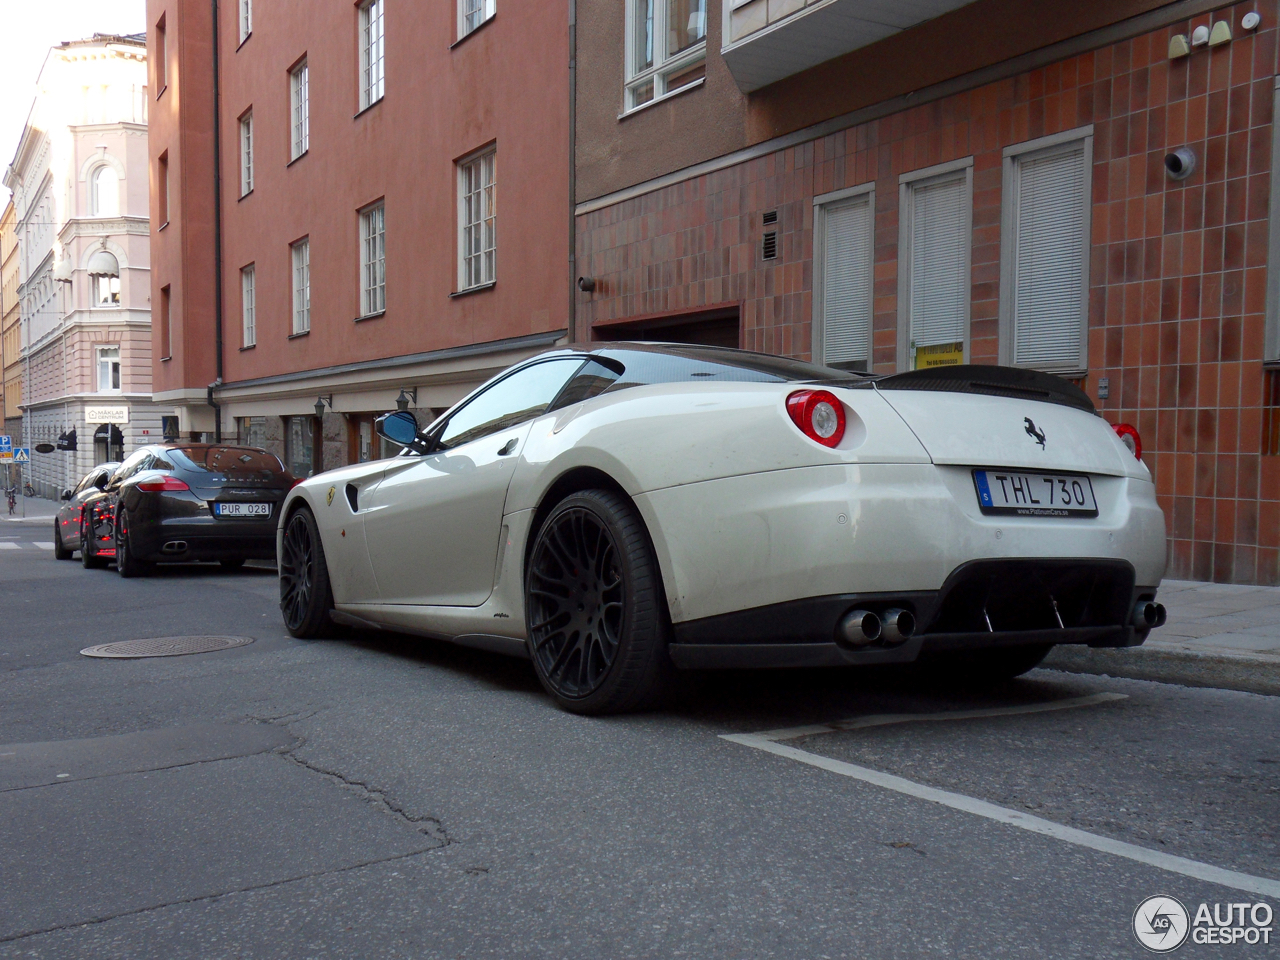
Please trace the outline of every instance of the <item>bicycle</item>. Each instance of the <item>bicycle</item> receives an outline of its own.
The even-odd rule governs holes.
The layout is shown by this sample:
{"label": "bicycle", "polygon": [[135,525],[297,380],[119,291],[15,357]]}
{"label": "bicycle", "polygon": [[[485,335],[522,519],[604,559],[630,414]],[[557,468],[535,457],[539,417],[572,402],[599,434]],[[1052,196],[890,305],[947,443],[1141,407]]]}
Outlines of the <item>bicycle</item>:
{"label": "bicycle", "polygon": [[36,498],[36,491],[29,481],[24,482],[24,496],[28,498]]}

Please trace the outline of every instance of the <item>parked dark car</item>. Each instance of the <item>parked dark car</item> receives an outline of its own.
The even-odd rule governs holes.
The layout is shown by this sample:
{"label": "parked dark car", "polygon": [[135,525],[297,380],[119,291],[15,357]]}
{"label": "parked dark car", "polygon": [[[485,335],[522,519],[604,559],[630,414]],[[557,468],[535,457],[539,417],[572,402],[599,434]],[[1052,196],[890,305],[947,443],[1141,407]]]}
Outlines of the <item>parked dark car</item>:
{"label": "parked dark car", "polygon": [[55,516],[54,531],[54,556],[60,560],[70,560],[79,548],[86,501],[106,488],[113,473],[121,464],[117,462],[108,462],[97,465],[85,475],[73,490],[65,490],[62,496],[63,505]]}
{"label": "parked dark car", "polygon": [[276,526],[280,504],[296,481],[277,457],[260,448],[211,444],[167,444],[140,448],[125,460],[113,474],[105,490],[87,500],[82,556],[85,566],[103,566],[112,556],[123,577],[144,576],[155,562],[220,561],[225,568],[238,568],[248,559],[274,559]]}

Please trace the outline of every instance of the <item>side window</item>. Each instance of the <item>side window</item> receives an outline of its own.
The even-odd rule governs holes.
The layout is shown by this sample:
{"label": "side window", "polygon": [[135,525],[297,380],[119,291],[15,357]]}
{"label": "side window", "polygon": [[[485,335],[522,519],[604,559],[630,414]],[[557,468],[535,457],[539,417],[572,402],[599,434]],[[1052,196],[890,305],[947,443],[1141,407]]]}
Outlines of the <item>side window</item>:
{"label": "side window", "polygon": [[85,476],[75,488],[72,495],[78,495],[90,487],[92,482],[97,480],[99,474],[93,473]]}
{"label": "side window", "polygon": [[151,457],[151,451],[144,448],[129,456],[114,473],[112,478],[113,482],[120,482],[138,472]]}
{"label": "side window", "polygon": [[549,409],[557,410],[594,397],[602,393],[618,379],[621,372],[611,369],[595,359],[588,359],[566,385]]}
{"label": "side window", "polygon": [[452,415],[439,436],[439,443],[446,448],[453,448],[534,418],[546,412],[551,402],[583,363],[581,356],[544,361],[521,369],[492,385]]}

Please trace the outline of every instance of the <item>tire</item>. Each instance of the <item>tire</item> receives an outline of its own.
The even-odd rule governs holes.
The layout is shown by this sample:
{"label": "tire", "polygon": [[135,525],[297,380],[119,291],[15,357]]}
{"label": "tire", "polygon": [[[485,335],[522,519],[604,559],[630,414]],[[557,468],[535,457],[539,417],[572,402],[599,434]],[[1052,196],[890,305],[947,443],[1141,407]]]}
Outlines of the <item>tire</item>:
{"label": "tire", "polygon": [[54,557],[58,560],[71,560],[73,557],[73,551],[66,548],[63,542],[60,530],[60,525],[57,519],[55,519],[54,530]]}
{"label": "tire", "polygon": [[671,630],[660,573],[645,526],[630,503],[618,494],[601,489],[571,494],[554,507],[537,532],[526,573],[525,596],[529,652],[541,684],[563,709],[580,714],[622,713],[654,705],[666,694],[674,668],[667,649]]}
{"label": "tire", "polygon": [[964,653],[946,653],[920,661],[919,665],[930,679],[944,682],[948,685],[989,685],[1007,681],[1026,673],[1041,663],[1053,647],[1052,643],[998,647]]}
{"label": "tire", "polygon": [[222,568],[229,571],[237,570],[243,567],[246,559],[240,558],[234,559],[224,559],[220,561]]}
{"label": "tire", "polygon": [[121,511],[117,520],[115,533],[116,551],[116,567],[120,576],[127,579],[144,576],[151,572],[152,565],[137,558],[130,546],[129,527],[129,520],[127,512]]}
{"label": "tire", "polygon": [[82,514],[81,527],[81,564],[86,569],[99,569],[105,567],[106,561],[97,555],[93,546],[93,540],[86,517]]}
{"label": "tire", "polygon": [[292,636],[302,639],[316,639],[334,635],[335,626],[330,615],[333,608],[333,597],[322,543],[314,517],[308,508],[304,507],[295,512],[286,524],[279,565],[281,599],[280,604],[286,627]]}

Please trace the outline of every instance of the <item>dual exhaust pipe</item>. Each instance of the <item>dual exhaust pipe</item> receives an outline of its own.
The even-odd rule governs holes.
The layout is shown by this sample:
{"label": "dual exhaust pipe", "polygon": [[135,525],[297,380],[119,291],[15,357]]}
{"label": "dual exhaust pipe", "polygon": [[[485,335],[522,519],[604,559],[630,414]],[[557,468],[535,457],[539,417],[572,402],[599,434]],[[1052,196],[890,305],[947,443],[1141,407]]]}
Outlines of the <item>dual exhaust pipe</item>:
{"label": "dual exhaust pipe", "polygon": [[184,541],[178,540],[166,542],[161,548],[163,553],[183,553],[187,551],[189,545]]}
{"label": "dual exhaust pipe", "polygon": [[1140,600],[1135,605],[1131,620],[1133,626],[1140,630],[1148,630],[1160,627],[1165,624],[1167,616],[1166,610],[1162,603],[1151,601]]}
{"label": "dual exhaust pipe", "polygon": [[851,610],[842,617],[837,627],[837,640],[843,645],[858,649],[878,643],[887,646],[895,646],[909,640],[916,630],[915,616],[905,609],[894,608],[886,611],[883,616],[861,609]]}

